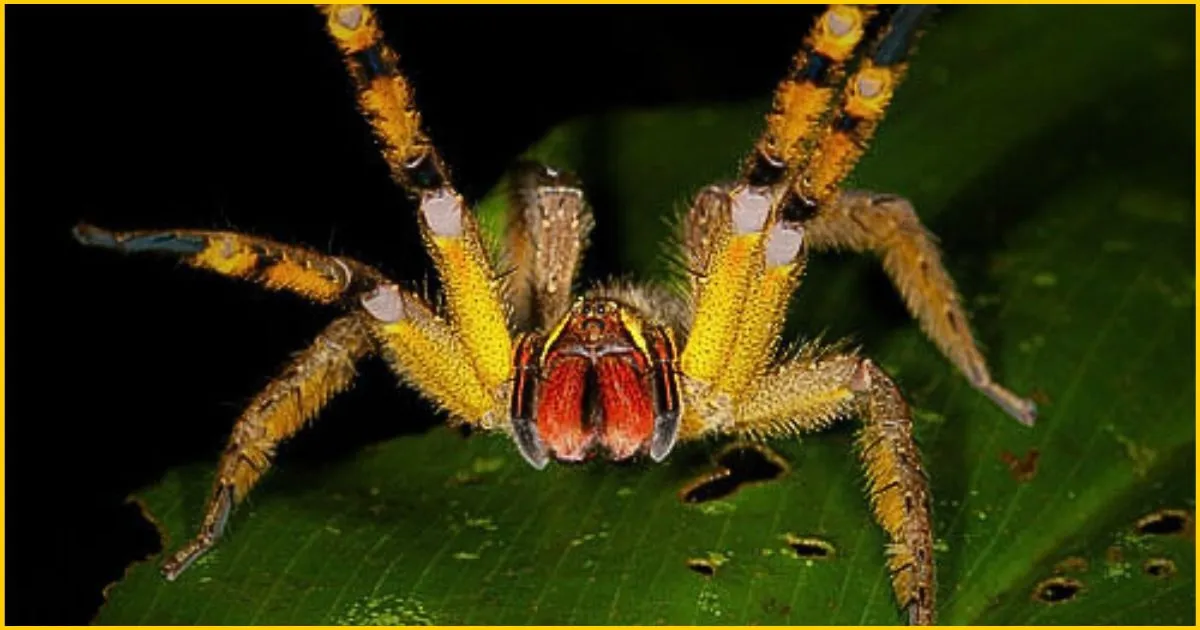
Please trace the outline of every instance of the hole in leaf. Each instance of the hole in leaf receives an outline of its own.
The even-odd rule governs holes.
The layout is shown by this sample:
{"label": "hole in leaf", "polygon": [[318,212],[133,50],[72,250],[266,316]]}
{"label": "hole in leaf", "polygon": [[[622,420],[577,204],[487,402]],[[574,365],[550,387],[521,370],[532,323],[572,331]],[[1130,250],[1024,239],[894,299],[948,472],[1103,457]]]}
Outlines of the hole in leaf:
{"label": "hole in leaf", "polygon": [[693,480],[680,493],[681,500],[686,503],[700,503],[716,500],[732,495],[743,485],[767,482],[783,476],[788,469],[786,461],[764,446],[758,445],[735,445],[721,451],[716,458],[717,470]]}
{"label": "hole in leaf", "polygon": [[693,558],[688,560],[687,563],[688,568],[697,573],[706,577],[712,577],[715,575],[717,566],[712,562],[706,559]]}
{"label": "hole in leaf", "polygon": [[1145,561],[1143,565],[1143,569],[1146,574],[1156,578],[1165,578],[1169,577],[1177,572],[1176,564],[1172,560],[1165,558],[1152,558]]}
{"label": "hole in leaf", "polygon": [[787,544],[800,558],[826,559],[830,558],[835,555],[836,550],[834,546],[829,542],[820,538],[808,536],[797,536],[790,533],[786,535]]}
{"label": "hole in leaf", "polygon": [[1057,604],[1073,600],[1083,589],[1083,583],[1073,578],[1058,576],[1041,581],[1034,589],[1033,598],[1038,601],[1049,604]]}
{"label": "hole in leaf", "polygon": [[1186,534],[1191,528],[1191,516],[1186,510],[1172,509],[1165,509],[1148,514],[1137,521],[1136,526],[1139,533],[1153,535],[1179,535]]}

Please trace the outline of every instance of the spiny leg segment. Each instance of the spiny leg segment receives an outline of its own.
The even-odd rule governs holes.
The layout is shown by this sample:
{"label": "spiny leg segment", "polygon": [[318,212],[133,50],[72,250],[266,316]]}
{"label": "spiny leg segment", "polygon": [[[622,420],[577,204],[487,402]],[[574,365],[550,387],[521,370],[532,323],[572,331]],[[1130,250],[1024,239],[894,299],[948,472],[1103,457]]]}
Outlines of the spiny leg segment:
{"label": "spiny leg segment", "polygon": [[564,316],[572,303],[572,291],[594,222],[583,196],[583,192],[571,176],[540,165],[524,164],[515,172],[511,203],[511,217],[507,232],[507,246],[513,268],[508,280],[510,301],[514,309],[514,320],[524,328],[545,330]]}
{"label": "spiny leg segment", "polygon": [[815,249],[843,248],[879,254],[884,266],[924,331],[974,386],[1020,423],[1032,425],[1036,416],[1036,405],[994,382],[969,327],[967,317],[950,276],[943,265],[933,236],[926,230],[908,202],[895,196],[840,192],[839,187],[866,150],[907,68],[907,60],[931,7],[911,5],[898,8],[870,52],[847,81],[837,108],[821,133],[815,152],[791,181],[782,212],[803,221],[809,244]]}
{"label": "spiny leg segment", "polygon": [[737,410],[738,424],[733,432],[754,438],[779,437],[819,430],[843,418],[856,416],[863,421],[855,445],[866,472],[871,508],[890,540],[887,550],[889,571],[895,595],[900,605],[908,610],[910,624],[923,625],[934,623],[935,583],[929,485],[913,435],[910,411],[896,385],[874,362],[857,356],[808,347],[790,360],[773,368],[742,401]]}
{"label": "spiny leg segment", "polygon": [[355,375],[355,362],[372,352],[373,344],[360,314],[350,314],[337,319],[326,328],[307,349],[297,355],[278,377],[257,395],[235,424],[231,437],[218,465],[217,477],[198,534],[174,554],[162,567],[162,573],[169,580],[173,580],[204,553],[212,548],[223,531],[233,507],[244,499],[268,468],[277,445],[300,430],[338,393],[350,386]]}
{"label": "spiny leg segment", "polygon": [[[694,398],[704,398],[709,409],[685,413],[685,434],[712,430],[712,422],[700,422],[701,416],[718,417],[762,371],[773,356],[786,307],[803,271],[799,255],[804,241],[799,224],[780,213],[782,184],[797,173],[819,137],[847,65],[859,47],[874,9],[834,5],[817,18],[794,61],[793,70],[777,87],[773,111],[767,117],[767,127],[743,169],[741,181],[731,189],[715,187],[703,191],[684,222],[685,259],[693,276],[692,297],[694,308],[692,332],[680,360]],[[728,209],[728,221],[717,215]]]}
{"label": "spiny leg segment", "polygon": [[285,244],[233,232],[183,229],[177,230],[148,230],[116,232],[81,223],[74,230],[74,236],[82,244],[116,250],[125,253],[155,253],[179,257],[190,266],[227,276],[251,281],[270,289],[290,291],[316,302],[332,303],[371,288],[383,280],[383,275],[369,266],[350,259],[326,255],[303,247]]}
{"label": "spiny leg segment", "polygon": [[796,171],[809,151],[811,143],[836,95],[836,88],[845,78],[846,65],[852,58],[864,36],[866,26],[875,11],[871,8],[836,5],[826,9],[813,25],[793,61],[792,69],[776,89],[772,111],[767,117],[767,126],[743,168],[742,180],[751,186],[774,186]]}
{"label": "spiny leg segment", "polygon": [[[395,181],[419,199],[418,221],[424,241],[442,281],[451,330],[473,363],[471,372],[498,402],[504,395],[509,379],[512,344],[508,328],[508,312],[502,300],[503,288],[480,236],[477,222],[463,200],[450,183],[447,171],[422,126],[410,86],[398,69],[398,55],[386,44],[374,10],[362,5],[322,5],[327,31],[340,51],[356,90],[359,106],[372,127]],[[478,422],[486,419],[472,416],[463,420]],[[436,388],[436,384],[419,382],[419,386]]]}
{"label": "spiny leg segment", "polygon": [[935,238],[922,224],[908,201],[898,197],[858,191],[844,192],[822,212],[804,224],[809,244],[815,250],[840,249],[873,253],[879,256],[885,269],[926,334],[979,391],[985,394],[1006,412],[1023,424],[1032,425],[1036,417],[1036,405],[1032,401],[1022,398],[995,382],[971,331],[967,315],[953,283],[942,262]]}

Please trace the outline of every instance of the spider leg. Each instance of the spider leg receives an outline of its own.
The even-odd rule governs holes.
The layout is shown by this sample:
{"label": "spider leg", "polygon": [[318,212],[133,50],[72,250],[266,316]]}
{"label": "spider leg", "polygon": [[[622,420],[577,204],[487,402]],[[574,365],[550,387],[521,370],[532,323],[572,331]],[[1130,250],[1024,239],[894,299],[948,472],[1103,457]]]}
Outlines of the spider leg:
{"label": "spider leg", "polygon": [[814,147],[801,167],[791,179],[792,197],[786,205],[785,216],[808,215],[829,204],[835,199],[840,185],[864,153],[907,70],[907,58],[921,32],[919,28],[932,9],[925,5],[906,5],[897,8],[865,57],[845,83],[837,106],[815,134]]}
{"label": "spider leg", "polygon": [[933,624],[934,614],[935,582],[929,484],[913,437],[910,411],[896,385],[874,362],[851,354],[831,353],[808,347],[795,358],[774,367],[734,410],[736,420],[729,432],[755,438],[780,437],[821,429],[838,420],[854,415],[863,421],[856,439],[857,453],[864,465],[872,511],[891,541],[886,550],[893,589],[900,605],[907,609],[911,625]]}
{"label": "spider leg", "polygon": [[836,88],[845,78],[845,67],[863,39],[865,27],[875,9],[843,5],[834,5],[825,10],[810,29],[801,49],[795,56],[789,73],[776,89],[772,111],[767,117],[767,126],[743,168],[743,181],[755,186],[773,186],[795,171],[803,160],[810,142],[836,95]]}
{"label": "spider leg", "polygon": [[179,257],[190,266],[257,283],[270,289],[291,291],[315,302],[330,303],[370,287],[382,280],[383,276],[371,267],[349,259],[325,255],[308,249],[232,232],[195,230],[152,230],[116,232],[81,223],[74,228],[74,236],[82,244],[110,249],[126,253],[152,252]]}
{"label": "spider leg", "polygon": [[685,399],[682,435],[691,436],[711,431],[730,421],[728,410],[764,372],[774,354],[790,297],[800,281],[806,259],[804,230],[798,223],[772,219],[775,199],[769,189],[739,186],[731,191],[715,185],[701,192],[683,222],[684,255],[691,270],[694,312],[690,334],[680,358]]}
{"label": "spider leg", "polygon": [[[773,110],[767,117],[767,127],[743,169],[741,181],[730,188],[713,186],[700,193],[684,221],[682,236],[685,260],[691,274],[692,324],[689,338],[680,359],[689,399],[706,399],[706,404],[726,406],[760,373],[773,352],[788,300],[801,275],[803,234],[794,221],[779,221],[781,204],[788,199],[783,184],[799,172],[812,146],[827,131],[824,123],[848,64],[861,44],[866,24],[875,10],[836,5],[826,10],[815,22],[794,62],[792,71],[777,88]],[[684,434],[712,429],[701,419],[714,417],[712,413],[689,413],[685,407]]]}
{"label": "spider leg", "polygon": [[254,399],[237,421],[217,468],[216,480],[198,533],[163,564],[162,573],[169,580],[173,580],[215,544],[222,533],[233,507],[242,501],[270,466],[275,447],[300,430],[338,393],[349,387],[355,375],[355,362],[372,351],[373,344],[359,314],[350,314],[335,320],[271,382]]}
{"label": "spider leg", "polygon": [[953,282],[945,268],[934,236],[922,225],[911,204],[903,198],[860,191],[849,191],[841,194],[836,201],[803,225],[809,244],[815,249],[844,249],[873,252],[879,256],[886,271],[902,295],[910,312],[917,318],[925,332],[975,387],[990,398],[1007,413],[1023,424],[1032,425],[1036,417],[1036,404],[1018,396],[994,381],[969,327],[967,316]]}
{"label": "spider leg", "polygon": [[421,119],[413,98],[413,91],[398,68],[398,55],[388,46],[374,10],[364,5],[321,5],[320,9],[326,18],[326,29],[341,53],[348,72],[356,90],[358,104],[381,146],[381,151],[395,182],[413,194],[442,187],[448,180],[447,169],[421,126]]}
{"label": "spider leg", "polygon": [[345,64],[356,89],[359,105],[372,127],[394,180],[419,200],[418,222],[427,248],[442,281],[451,328],[473,360],[473,371],[489,390],[499,396],[511,380],[512,341],[508,328],[508,314],[502,298],[502,283],[481,240],[477,222],[449,181],[448,173],[427,135],[421,129],[420,116],[412,97],[412,90],[398,68],[398,55],[386,44],[374,10],[362,5],[329,5],[320,7],[326,18],[326,29],[341,52]]}
{"label": "spider leg", "polygon": [[581,189],[571,177],[547,167],[529,164],[524,166],[516,173],[511,205],[512,219],[507,231],[508,251],[514,268],[509,278],[509,297],[514,306],[514,320],[526,328],[546,330],[564,315],[571,305],[572,289],[580,267],[582,255],[594,223]]}
{"label": "spider leg", "polygon": [[370,333],[379,341],[381,354],[393,370],[433,402],[450,413],[455,420],[481,424],[486,428],[492,428],[492,421],[503,416],[503,397],[494,386],[480,379],[476,360],[452,325],[440,316],[420,297],[393,284],[383,284],[361,298],[362,307],[369,315]]}

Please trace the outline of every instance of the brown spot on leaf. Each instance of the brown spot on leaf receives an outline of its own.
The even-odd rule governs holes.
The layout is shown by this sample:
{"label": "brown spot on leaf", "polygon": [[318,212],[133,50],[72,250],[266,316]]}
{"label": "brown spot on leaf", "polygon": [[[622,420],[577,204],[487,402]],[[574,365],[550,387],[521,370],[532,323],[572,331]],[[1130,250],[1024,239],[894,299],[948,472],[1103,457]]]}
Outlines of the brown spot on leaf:
{"label": "brown spot on leaf", "polygon": [[1078,556],[1071,556],[1059,561],[1054,567],[1053,571],[1058,574],[1065,573],[1083,573],[1087,571],[1089,567],[1089,563],[1085,558]]}
{"label": "brown spot on leaf", "polygon": [[1049,396],[1042,388],[1033,388],[1028,397],[1040,407],[1048,406],[1052,401]]}
{"label": "brown spot on leaf", "polygon": [[1014,480],[1020,483],[1030,482],[1036,474],[1039,451],[1036,449],[1029,449],[1023,458],[1018,457],[1008,450],[1004,450],[1000,456],[1002,461],[1009,467],[1010,473]]}
{"label": "brown spot on leaf", "polygon": [[1059,604],[1073,600],[1085,589],[1082,582],[1074,578],[1055,576],[1042,581],[1035,586],[1032,597],[1036,601],[1048,604]]}
{"label": "brown spot on leaf", "polygon": [[787,462],[765,446],[759,445],[740,444],[731,446],[721,451],[716,458],[717,470],[700,476],[689,483],[680,491],[680,499],[686,503],[700,503],[720,499],[731,495],[744,485],[762,483],[777,479],[788,471]]}

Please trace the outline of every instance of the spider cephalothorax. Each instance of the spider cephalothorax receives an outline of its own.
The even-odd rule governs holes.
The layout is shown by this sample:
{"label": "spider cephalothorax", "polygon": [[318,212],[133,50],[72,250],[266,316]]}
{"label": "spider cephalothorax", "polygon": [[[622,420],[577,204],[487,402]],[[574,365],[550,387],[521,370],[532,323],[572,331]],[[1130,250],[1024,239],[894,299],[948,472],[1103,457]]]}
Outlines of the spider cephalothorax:
{"label": "spider cephalothorax", "polygon": [[766,127],[735,182],[701,189],[682,217],[671,251],[683,272],[667,287],[610,282],[573,298],[580,262],[593,221],[580,189],[568,176],[549,168],[525,169],[517,178],[507,233],[491,248],[422,127],[407,83],[371,9],[354,5],[323,7],[327,30],[342,53],[361,108],[381,144],[394,180],[418,201],[417,224],[441,281],[444,305],[389,280],[368,264],[237,233],[191,230],[116,232],[80,225],[75,234],[82,243],[129,252],[154,251],[181,257],[195,267],[343,307],[346,311],[257,396],[234,425],[198,535],[164,563],[163,574],[173,580],[217,541],[232,511],[270,466],[275,446],[299,430],[353,380],[357,360],[374,354],[457,423],[510,434],[523,457],[539,469],[553,459],[576,463],[598,453],[617,461],[643,455],[661,462],[679,441],[729,435],[747,439],[784,438],[852,417],[861,420],[855,448],[865,468],[869,503],[888,537],[887,562],[895,595],[913,623],[933,622],[935,585],[929,485],[913,435],[910,411],[894,382],[873,361],[838,346],[787,346],[780,338],[788,301],[798,286],[810,250],[846,249],[876,253],[925,332],[976,388],[1024,424],[1033,423],[1035,406],[994,382],[967,324],[967,317],[932,238],[904,198],[839,188],[866,148],[901,79],[925,7],[896,8],[872,37],[866,35],[877,10],[835,5],[819,16],[778,90]]}

